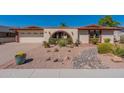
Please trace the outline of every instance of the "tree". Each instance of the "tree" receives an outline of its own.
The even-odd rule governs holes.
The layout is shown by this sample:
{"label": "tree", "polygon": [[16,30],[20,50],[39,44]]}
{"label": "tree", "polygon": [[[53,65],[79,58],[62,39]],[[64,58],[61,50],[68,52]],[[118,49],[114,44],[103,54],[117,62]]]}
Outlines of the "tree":
{"label": "tree", "polygon": [[101,18],[98,23],[98,24],[103,26],[114,27],[120,25],[120,23],[112,19],[112,16],[104,16],[104,18]]}
{"label": "tree", "polygon": [[61,23],[59,27],[68,27],[65,23]]}

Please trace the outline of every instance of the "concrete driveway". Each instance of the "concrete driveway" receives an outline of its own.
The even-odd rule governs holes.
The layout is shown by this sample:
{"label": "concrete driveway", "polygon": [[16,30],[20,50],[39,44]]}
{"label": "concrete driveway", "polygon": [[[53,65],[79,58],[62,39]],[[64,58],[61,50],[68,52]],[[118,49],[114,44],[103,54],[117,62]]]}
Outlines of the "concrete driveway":
{"label": "concrete driveway", "polygon": [[6,43],[2,45],[0,45],[0,65],[5,63],[8,62],[13,59],[15,54],[19,51],[23,51],[26,52],[38,47],[42,45],[40,44],[31,44],[21,43],[17,43],[13,42],[15,43]]}

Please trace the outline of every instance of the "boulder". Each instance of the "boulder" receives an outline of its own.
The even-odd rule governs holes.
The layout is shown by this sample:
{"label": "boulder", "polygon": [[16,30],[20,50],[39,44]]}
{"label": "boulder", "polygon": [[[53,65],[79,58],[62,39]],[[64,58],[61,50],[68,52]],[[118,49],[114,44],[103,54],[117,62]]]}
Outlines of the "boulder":
{"label": "boulder", "polygon": [[58,62],[59,60],[60,59],[56,58],[52,61],[54,62]]}
{"label": "boulder", "polygon": [[70,60],[70,57],[66,56],[64,59],[64,61],[69,60]]}
{"label": "boulder", "polygon": [[60,49],[56,48],[55,47],[54,52],[59,52],[59,50]]}
{"label": "boulder", "polygon": [[47,52],[51,52],[51,50],[47,50]]}
{"label": "boulder", "polygon": [[71,50],[68,50],[68,52],[71,52]]}
{"label": "boulder", "polygon": [[122,62],[123,61],[121,57],[115,56],[114,57],[113,56],[111,60],[114,62]]}
{"label": "boulder", "polygon": [[46,61],[50,61],[51,59],[51,57],[48,57],[46,60]]}

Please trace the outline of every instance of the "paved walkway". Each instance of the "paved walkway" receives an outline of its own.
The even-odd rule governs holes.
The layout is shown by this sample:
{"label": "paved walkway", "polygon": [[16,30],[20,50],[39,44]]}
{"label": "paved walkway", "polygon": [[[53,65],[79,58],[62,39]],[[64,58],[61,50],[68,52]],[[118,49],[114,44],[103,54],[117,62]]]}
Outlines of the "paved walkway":
{"label": "paved walkway", "polygon": [[32,49],[37,48],[37,47],[42,45],[40,44],[29,44],[21,43],[17,43],[13,42],[15,43],[6,43],[2,45],[0,45],[0,65],[9,61],[13,59],[14,59],[14,55],[19,51],[22,51],[26,52],[31,50]]}
{"label": "paved walkway", "polygon": [[8,69],[4,70],[2,68],[0,71],[0,78],[124,78],[124,69],[90,69],[92,70],[80,69],[75,70],[73,69]]}

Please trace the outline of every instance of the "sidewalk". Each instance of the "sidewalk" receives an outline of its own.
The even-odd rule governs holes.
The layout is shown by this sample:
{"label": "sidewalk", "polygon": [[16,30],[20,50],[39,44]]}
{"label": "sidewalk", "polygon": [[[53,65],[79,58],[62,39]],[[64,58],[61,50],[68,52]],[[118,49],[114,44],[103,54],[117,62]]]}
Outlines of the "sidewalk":
{"label": "sidewalk", "polygon": [[76,69],[78,70],[70,69],[0,69],[0,78],[123,78],[124,76],[124,69],[96,69],[98,70],[93,69],[89,70],[85,69]]}

